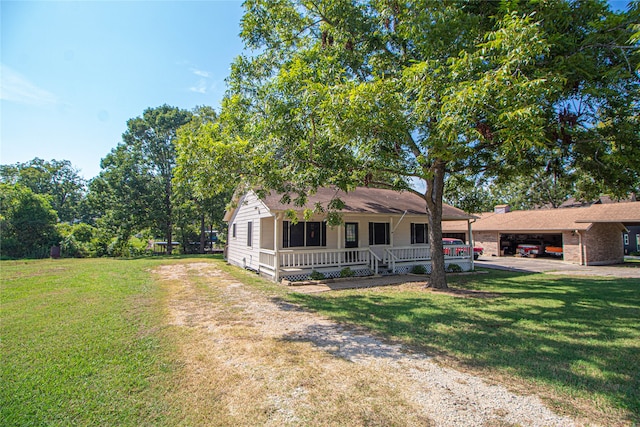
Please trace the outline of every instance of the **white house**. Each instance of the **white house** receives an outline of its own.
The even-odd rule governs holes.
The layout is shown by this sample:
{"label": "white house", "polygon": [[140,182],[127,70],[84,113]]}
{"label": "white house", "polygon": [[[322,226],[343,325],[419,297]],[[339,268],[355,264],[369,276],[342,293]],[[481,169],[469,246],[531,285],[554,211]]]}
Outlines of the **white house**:
{"label": "white house", "polygon": [[[270,194],[261,200],[254,191],[247,192],[236,202],[236,207],[226,212],[225,219],[229,224],[226,257],[230,264],[253,270],[275,281],[286,278],[293,281],[307,279],[313,271],[321,272],[327,277],[339,277],[342,270],[348,267],[356,275],[407,273],[416,265],[423,265],[427,272],[431,271],[430,250],[425,202],[421,197],[410,192],[398,192],[384,189],[359,187],[348,193],[329,188],[322,188],[308,198],[307,207],[312,208],[319,204],[325,208],[332,199],[338,197],[346,204],[341,211],[344,224],[333,227],[329,226],[322,215],[316,215],[308,221],[304,221],[302,211],[306,208],[281,203],[281,194]],[[465,272],[474,268],[471,246],[465,246],[456,250],[454,254],[445,256],[445,265],[456,264]],[[466,221],[470,230],[470,221],[473,217],[454,207],[443,205],[443,221]],[[285,214],[292,209],[298,212],[299,222],[294,224]]]}

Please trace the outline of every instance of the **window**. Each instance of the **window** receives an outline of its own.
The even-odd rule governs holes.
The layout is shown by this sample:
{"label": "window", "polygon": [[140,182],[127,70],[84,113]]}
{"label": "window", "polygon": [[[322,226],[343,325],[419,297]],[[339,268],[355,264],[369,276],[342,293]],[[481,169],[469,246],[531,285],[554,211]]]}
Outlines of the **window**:
{"label": "window", "polygon": [[411,223],[411,244],[424,244],[428,243],[428,225],[423,223]]}
{"label": "window", "polygon": [[627,233],[623,233],[624,239],[624,245],[627,246],[629,245],[629,234]]}
{"label": "window", "polygon": [[357,248],[359,243],[358,232],[358,223],[345,223],[345,248]]}
{"label": "window", "polygon": [[326,222],[298,222],[296,225],[288,221],[283,221],[283,248],[294,247],[303,247],[326,246]]}
{"label": "window", "polygon": [[377,223],[369,222],[369,245],[386,245],[390,244],[390,227],[389,223]]}
{"label": "window", "polygon": [[251,247],[252,245],[252,221],[249,221],[247,224],[247,246]]}
{"label": "window", "polygon": [[235,238],[236,238],[236,224],[234,224],[236,223],[232,224],[232,237]]}

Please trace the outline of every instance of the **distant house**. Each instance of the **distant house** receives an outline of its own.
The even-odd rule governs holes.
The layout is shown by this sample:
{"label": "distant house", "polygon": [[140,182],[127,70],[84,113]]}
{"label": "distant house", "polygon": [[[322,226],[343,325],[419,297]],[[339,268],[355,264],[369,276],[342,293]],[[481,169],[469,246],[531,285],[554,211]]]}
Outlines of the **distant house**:
{"label": "distant house", "polygon": [[[519,211],[511,211],[503,206],[494,212],[480,214],[478,220],[472,223],[473,236],[475,244],[483,247],[485,256],[501,256],[515,254],[519,245],[539,244],[545,247],[562,248],[560,253],[564,261],[584,265],[603,265],[623,262],[625,253],[625,244],[628,238],[630,244],[632,236],[628,225],[640,225],[640,202],[628,202],[626,203],[615,203],[593,204],[588,207],[579,207],[567,209],[546,209]],[[466,235],[464,223],[447,222],[443,224],[443,233],[448,234]]]}
{"label": "distant house", "polygon": [[[410,192],[399,192],[383,189],[359,187],[348,193],[328,188],[319,188],[316,194],[310,196],[305,207],[297,207],[292,204],[281,204],[281,194],[271,194],[261,200],[253,190],[238,197],[236,208],[227,211],[224,219],[229,224],[226,256],[229,263],[256,271],[275,281],[285,278],[292,280],[305,280],[314,271],[320,272],[326,277],[338,277],[344,269],[348,268],[357,275],[396,273],[407,273],[414,265],[423,265],[427,271],[431,271],[431,262],[427,220],[424,200],[419,196]],[[326,209],[328,202],[337,196],[346,204],[341,211],[344,225],[333,227],[328,225],[323,215],[316,215],[307,221],[303,219],[302,210],[319,205]],[[467,246],[445,257],[445,265],[457,264],[465,271],[473,269],[472,251]],[[460,221],[467,224],[473,217],[456,208],[444,204],[443,209],[443,221]],[[287,218],[286,212],[292,209],[298,212],[299,221],[295,223]]]}

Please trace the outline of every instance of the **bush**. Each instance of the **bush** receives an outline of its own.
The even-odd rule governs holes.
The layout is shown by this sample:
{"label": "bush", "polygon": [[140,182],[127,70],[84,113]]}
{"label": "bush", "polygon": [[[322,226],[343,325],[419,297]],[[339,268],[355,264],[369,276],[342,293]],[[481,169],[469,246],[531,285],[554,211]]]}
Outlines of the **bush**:
{"label": "bush", "polygon": [[313,280],[321,280],[325,279],[325,275],[322,273],[315,270],[313,270],[309,276],[310,279]]}
{"label": "bush", "polygon": [[57,227],[62,237],[60,244],[61,248],[62,257],[76,257],[80,258],[85,257],[93,257],[97,255],[97,248],[94,241],[94,235],[98,230],[87,224],[82,223],[74,225],[61,224]]}
{"label": "bush", "polygon": [[0,183],[0,255],[4,258],[45,258],[49,256],[51,246],[59,243],[60,237],[56,228],[57,220],[57,213],[52,209],[47,197],[34,193],[28,188],[18,184],[12,185]]}
{"label": "bush", "polygon": [[419,274],[423,275],[428,273],[427,272],[426,268],[422,265],[414,265],[410,271],[410,273],[415,274]]}
{"label": "bush", "polygon": [[348,267],[344,267],[340,272],[340,276],[338,277],[344,278],[353,277],[355,274],[355,272]]}
{"label": "bush", "polygon": [[454,263],[447,265],[447,271],[453,273],[457,273],[462,272],[462,267],[459,265]]}
{"label": "bush", "polygon": [[133,257],[147,254],[147,247],[148,243],[146,240],[135,237],[131,237],[127,239],[120,236],[113,240],[107,249],[108,256],[119,257]]}

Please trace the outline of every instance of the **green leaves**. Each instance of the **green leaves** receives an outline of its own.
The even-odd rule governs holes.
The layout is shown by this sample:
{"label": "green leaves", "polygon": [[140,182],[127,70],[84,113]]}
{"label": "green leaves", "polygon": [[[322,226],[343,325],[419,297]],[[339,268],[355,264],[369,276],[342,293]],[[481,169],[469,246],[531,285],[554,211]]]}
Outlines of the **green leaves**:
{"label": "green leaves", "polygon": [[620,154],[637,149],[638,79],[627,64],[637,64],[637,49],[624,48],[637,24],[637,1],[628,13],[614,13],[600,0],[538,2],[432,1],[402,2],[330,0],[324,1],[247,1],[242,34],[255,55],[238,58],[232,68],[229,90],[221,116],[227,133],[241,138],[246,144],[245,180],[283,192],[303,194],[320,186],[335,186],[345,191],[357,185],[378,185],[398,189],[407,188],[413,179],[426,180],[425,198],[432,221],[438,222],[444,173],[480,174],[488,177],[513,176],[546,167],[558,178],[560,169],[568,169],[566,184],[576,181],[570,174],[585,174],[610,186],[623,181],[626,192],[638,184],[636,162]]}
{"label": "green leaves", "polygon": [[0,253],[1,257],[22,258],[43,258],[49,256],[49,250],[52,245],[59,243],[59,236],[55,228],[58,220],[56,212],[52,208],[46,196],[35,193],[27,187],[21,184],[12,184],[0,183]]}
{"label": "green leaves", "polygon": [[27,162],[10,165],[2,165],[0,169],[0,181],[13,184],[19,183],[29,188],[35,193],[48,197],[52,207],[57,213],[60,220],[71,222],[82,217],[82,202],[86,189],[86,181],[80,177],[78,172],[68,160],[56,160],[46,161],[39,158],[35,158]]}

